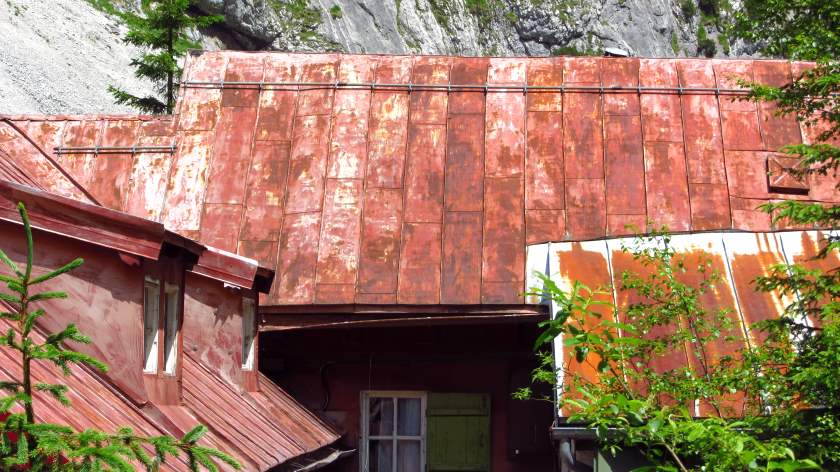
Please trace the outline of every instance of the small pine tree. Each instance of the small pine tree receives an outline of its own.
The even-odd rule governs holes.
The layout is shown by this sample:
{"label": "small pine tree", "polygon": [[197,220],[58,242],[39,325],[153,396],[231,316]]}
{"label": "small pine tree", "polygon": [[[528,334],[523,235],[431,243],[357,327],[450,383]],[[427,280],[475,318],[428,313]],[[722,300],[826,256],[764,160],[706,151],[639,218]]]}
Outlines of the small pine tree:
{"label": "small pine tree", "polygon": [[140,97],[112,85],[108,87],[109,92],[113,95],[117,104],[130,106],[143,112],[155,114],[172,113],[175,102],[175,94],[178,86],[175,81],[181,72],[179,61],[189,49],[200,47],[197,43],[190,39],[186,32],[193,28],[206,27],[223,20],[221,15],[195,15],[188,13],[192,4],[192,0],[142,0],[139,14],[129,11],[116,14],[127,24],[128,31],[123,40],[127,43],[140,47],[145,51],[143,55],[132,60],[130,64],[136,68],[135,77],[151,80],[154,84],[159,96],[151,96]]}
{"label": "small pine tree", "polygon": [[32,383],[31,368],[33,362],[50,362],[68,376],[72,365],[84,364],[104,372],[108,368],[101,361],[67,347],[69,342],[89,344],[91,339],[80,332],[74,324],[69,324],[61,331],[47,335],[42,343],[33,336],[37,320],[47,315],[44,309],[34,309],[33,305],[45,300],[67,298],[66,292],[52,291],[33,293],[33,289],[40,284],[72,271],[82,265],[83,259],[78,259],[43,275],[33,275],[34,247],[32,233],[26,210],[21,202],[18,209],[23,222],[27,245],[26,266],[22,269],[0,249],[0,259],[11,271],[11,275],[0,274],[0,281],[9,289],[9,293],[0,292],[0,301],[13,310],[0,313],[0,318],[8,320],[16,327],[0,335],[0,346],[19,352],[22,369],[21,377],[0,382],[0,388],[9,394],[0,399],[0,462],[2,470],[63,471],[133,471],[138,464],[148,471],[158,471],[168,458],[184,454],[192,471],[203,469],[216,472],[220,461],[235,469],[241,468],[234,458],[220,451],[196,444],[208,429],[200,424],[179,439],[169,436],[139,437],[131,428],[123,427],[112,434],[92,429],[78,432],[67,426],[36,421],[34,392],[50,395],[64,405],[69,407],[68,388],[65,384]]}

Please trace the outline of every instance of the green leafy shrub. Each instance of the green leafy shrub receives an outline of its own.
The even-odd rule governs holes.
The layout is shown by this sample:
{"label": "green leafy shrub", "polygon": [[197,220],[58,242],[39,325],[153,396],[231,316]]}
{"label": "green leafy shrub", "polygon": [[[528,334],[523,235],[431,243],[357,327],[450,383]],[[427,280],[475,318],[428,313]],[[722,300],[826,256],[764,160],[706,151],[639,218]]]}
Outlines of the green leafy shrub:
{"label": "green leafy shrub", "polygon": [[696,16],[697,12],[697,7],[694,0],[681,0],[680,5],[681,11],[683,15],[686,20],[690,20]]}
{"label": "green leafy shrub", "polygon": [[[840,362],[836,348],[816,350],[830,360],[799,357],[791,346],[787,324],[767,323],[755,327],[762,332],[764,343],[746,351],[743,331],[731,307],[707,307],[704,302],[723,280],[708,257],[677,254],[671,246],[668,233],[657,232],[622,249],[639,265],[639,272],[623,271],[617,288],[633,301],[623,306],[614,306],[609,288],[590,288],[576,281],[569,292],[562,291],[551,279],[542,275],[543,288],[533,294],[551,299],[557,308],[554,318],[541,324],[544,330],[537,342],[537,349],[548,347],[559,335],[569,358],[556,365],[547,353],[533,379],[556,385],[558,377],[564,380],[558,399],[570,422],[591,426],[601,447],[614,454],[625,447],[638,448],[653,465],[650,470],[679,471],[817,470],[827,457],[806,453],[790,430],[781,428],[798,415],[809,415],[811,410],[802,410],[801,400],[816,401],[816,397],[803,394],[812,389],[803,382],[816,382],[813,391],[835,394],[821,384],[840,375]],[[806,364],[830,369],[819,377],[810,372],[797,381]],[[836,414],[824,417],[825,432],[836,424]],[[692,360],[673,367],[675,351]],[[529,389],[518,391],[518,398],[529,398]]]}
{"label": "green leafy shrub", "polygon": [[338,19],[342,18],[343,14],[342,10],[340,6],[336,4],[331,7],[329,11],[330,11],[330,14],[333,19]]}
{"label": "green leafy shrub", "polygon": [[698,25],[697,34],[697,54],[710,58],[714,57],[717,51],[715,41],[708,37],[705,26],[701,25]]}

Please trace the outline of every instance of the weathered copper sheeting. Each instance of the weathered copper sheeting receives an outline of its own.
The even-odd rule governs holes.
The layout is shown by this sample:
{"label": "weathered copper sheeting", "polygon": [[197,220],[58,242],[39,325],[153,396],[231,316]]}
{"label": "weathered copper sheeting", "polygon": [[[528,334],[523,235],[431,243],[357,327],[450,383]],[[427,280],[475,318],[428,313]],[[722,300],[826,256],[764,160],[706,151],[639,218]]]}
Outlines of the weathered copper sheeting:
{"label": "weathered copper sheeting", "polygon": [[202,253],[196,265],[192,268],[192,272],[224,282],[229,284],[248,289],[254,289],[259,292],[267,293],[273,279],[273,272],[260,267],[258,261],[216,249],[208,246]]}
{"label": "weathered copper sheeting", "polygon": [[239,456],[254,464],[257,470],[266,470],[294,457],[313,451],[336,441],[340,436],[309,411],[300,406],[285,392],[264,377],[260,379],[260,388],[270,392],[271,398],[262,393],[241,392],[222,381],[206,367],[188,354],[184,356],[183,375],[183,407],[199,422],[206,425],[223,440],[223,447],[239,452]]}
{"label": "weathered copper sheeting", "polygon": [[[724,334],[720,341],[707,346],[700,359],[690,344],[658,359],[654,369],[662,372],[687,366],[700,372],[704,365],[713,364],[723,356],[737,356],[751,345],[762,342],[763,334],[753,329],[754,324],[763,320],[779,317],[790,300],[783,299],[776,293],[757,293],[753,282],[756,277],[769,275],[772,265],[788,262],[823,268],[837,267],[837,255],[830,255],[828,261],[810,261],[826,235],[818,231],[742,232],[685,234],[672,236],[671,245],[677,253],[677,258],[685,263],[686,271],[677,277],[694,287],[710,273],[701,273],[696,268],[705,260],[721,278],[714,288],[702,296],[700,301],[709,312],[726,309],[733,325],[732,331]],[[598,287],[607,290],[607,301],[613,301],[620,307],[643,301],[631,291],[620,291],[622,272],[629,271],[645,277],[650,271],[621,248],[632,247],[633,241],[630,237],[596,241],[551,243],[529,247],[528,267],[550,274],[551,278],[561,289],[570,290],[576,280],[594,288]],[[591,360],[583,364],[574,362],[570,353],[564,351],[561,342],[554,345],[560,359],[587,379],[598,380]],[[727,398],[726,406],[730,412],[743,406],[742,398]],[[709,405],[700,404],[697,413],[701,415],[714,414]],[[533,277],[529,282],[532,287],[539,287],[539,281]],[[661,327],[661,334],[666,334],[668,327]],[[731,340],[723,341],[724,336],[731,336]]]}
{"label": "weathered copper sheeting", "polygon": [[[165,240],[183,240],[173,233],[168,239],[167,232],[161,224],[99,206],[60,196],[7,181],[0,181],[0,218],[16,223],[20,221],[17,205],[20,202],[24,203],[30,216],[31,224],[35,228],[153,260],[157,260]],[[198,256],[205,247],[192,242],[189,246]]]}
{"label": "weathered copper sheeting", "polygon": [[18,223],[19,219],[17,203],[22,202],[26,205],[33,227],[101,246],[153,260],[158,259],[163,244],[172,244],[183,247],[196,255],[198,261],[192,272],[240,287],[266,293],[273,277],[273,272],[260,266],[257,261],[202,245],[166,230],[162,224],[99,206],[82,202],[0,179],[0,218]]}
{"label": "weathered copper sheeting", "polygon": [[[811,64],[771,60],[642,59],[630,58],[479,58],[225,52],[199,52],[188,59],[183,82],[213,82],[212,87],[184,86],[173,119],[117,116],[12,117],[42,147],[108,145],[178,145],[177,154],[139,154],[129,157],[63,155],[54,157],[106,205],[161,222],[182,234],[278,268],[277,279],[266,304],[395,303],[519,303],[525,286],[524,245],[548,241],[578,241],[631,234],[628,224],[643,228],[648,219],[678,232],[738,229],[752,231],[776,229],[757,205],[784,198],[840,203],[833,176],[812,176],[807,195],[769,192],[765,163],[781,145],[812,140],[815,133],[788,117],[776,117],[772,105],[748,103],[728,94],[676,92],[679,88],[738,88],[736,77],[779,85]],[[415,84],[414,88],[236,85],[231,82],[286,82]],[[521,91],[523,85],[605,87],[602,92]],[[512,90],[459,89],[458,85],[512,86]],[[670,88],[637,93],[634,86]],[[451,86],[451,90],[421,88],[422,84]]]}

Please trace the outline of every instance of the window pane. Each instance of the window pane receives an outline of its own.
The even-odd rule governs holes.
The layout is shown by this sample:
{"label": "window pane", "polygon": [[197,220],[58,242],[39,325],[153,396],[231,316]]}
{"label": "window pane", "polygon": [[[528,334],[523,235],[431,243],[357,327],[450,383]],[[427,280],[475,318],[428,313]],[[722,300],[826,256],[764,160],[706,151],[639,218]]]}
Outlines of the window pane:
{"label": "window pane", "polygon": [[160,289],[159,283],[155,280],[146,280],[144,288],[144,372],[154,373],[157,369],[158,353],[159,317]]}
{"label": "window pane", "polygon": [[254,300],[245,298],[243,301],[242,328],[243,335],[242,356],[242,369],[249,370],[253,369],[254,363],[254,357],[255,323],[255,304]]}
{"label": "window pane", "polygon": [[421,448],[419,440],[399,440],[397,448],[397,472],[421,472]]}
{"label": "window pane", "polygon": [[397,400],[398,404],[398,435],[405,436],[419,436],[421,431],[421,400],[418,398],[400,398]]}
{"label": "window pane", "polygon": [[386,436],[393,435],[393,398],[377,398],[373,397],[369,399],[369,436]]}
{"label": "window pane", "polygon": [[368,472],[393,472],[393,440],[371,440],[369,443],[369,453]]}
{"label": "window pane", "polygon": [[178,347],[177,338],[180,315],[179,311],[180,303],[179,290],[177,286],[166,285],[166,314],[164,330],[164,365],[166,374],[174,374],[177,356],[177,351]]}

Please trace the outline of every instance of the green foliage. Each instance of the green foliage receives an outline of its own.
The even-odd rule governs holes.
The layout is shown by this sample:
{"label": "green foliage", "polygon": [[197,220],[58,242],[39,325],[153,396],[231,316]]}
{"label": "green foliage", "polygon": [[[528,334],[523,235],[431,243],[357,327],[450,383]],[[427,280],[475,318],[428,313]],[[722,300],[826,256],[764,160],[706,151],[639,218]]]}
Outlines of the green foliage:
{"label": "green foliage", "polygon": [[[788,388],[770,398],[776,401],[770,405],[780,412],[771,416],[761,427],[792,439],[795,454],[809,456],[829,470],[840,470],[840,386],[837,381],[840,361],[840,267],[831,267],[825,261],[836,261],[840,245],[840,238],[835,231],[824,243],[816,257],[824,260],[821,265],[809,267],[779,265],[770,274],[757,280],[758,288],[765,291],[774,290],[792,297],[796,301],[786,308],[786,317],[766,327],[770,331],[792,339],[798,355],[791,360],[787,374]],[[803,73],[786,86],[774,87],[751,84],[750,100],[774,102],[780,115],[792,116],[805,126],[814,128],[816,139],[808,144],[793,143],[780,149],[800,161],[789,172],[800,177],[815,175],[833,178],[840,190],[840,149],[836,145],[840,130],[840,5],[839,0],[746,0],[738,14],[732,32],[735,36],[758,43],[765,54],[818,61],[816,67]],[[764,204],[761,209],[773,215],[774,223],[784,219],[788,224],[836,229],[840,226],[840,205],[791,201]],[[790,406],[814,405],[816,407],[805,411]],[[804,320],[816,320],[816,326]]]}
{"label": "green foliage", "polygon": [[289,31],[295,31],[302,41],[306,43],[324,41],[317,31],[322,22],[321,14],[317,9],[310,7],[307,0],[268,0],[269,4],[274,10],[284,21],[283,28]]}
{"label": "green foliage", "polygon": [[[792,345],[792,318],[758,325],[752,339],[764,339],[759,345],[744,350],[744,334],[730,308],[707,308],[703,302],[715,293],[722,279],[708,258],[675,253],[667,233],[657,232],[623,248],[640,266],[639,272],[624,271],[620,276],[619,299],[630,300],[626,305],[613,306],[609,289],[592,289],[576,281],[568,294],[543,275],[543,288],[534,294],[552,299],[558,309],[553,319],[542,324],[544,330],[535,348],[546,348],[559,335],[569,356],[555,370],[549,354],[543,354],[542,366],[534,372],[534,380],[556,385],[558,376],[564,378],[558,400],[571,421],[592,427],[602,448],[614,453],[629,447],[639,448],[656,470],[683,471],[819,470],[819,466],[832,464],[839,450],[836,443],[836,414],[820,414],[818,410],[803,410],[802,405],[825,405],[828,410],[840,405],[840,337],[829,349],[818,347],[811,353],[796,350],[806,344]],[[840,284],[814,296],[840,300]],[[691,362],[674,362],[674,353],[685,353]],[[763,290],[776,289],[772,284],[758,287]],[[525,389],[516,396],[527,397],[531,394]],[[814,444],[822,444],[818,452],[810,451]],[[820,422],[806,422],[817,415]],[[808,434],[808,442],[799,440]]]}
{"label": "green foliage", "polygon": [[698,6],[701,12],[705,15],[712,17],[719,17],[724,9],[724,5],[722,0],[698,0]]}
{"label": "green foliage", "polygon": [[836,60],[840,55],[840,0],[744,0],[734,18],[733,34],[759,45],[765,54],[795,59],[811,59]]}
{"label": "green foliage", "polygon": [[577,48],[573,45],[562,46],[554,47],[551,51],[551,56],[595,56],[599,55],[598,51],[591,49],[587,48],[582,50]]}
{"label": "green foliage", "polygon": [[4,282],[10,293],[0,293],[0,298],[12,309],[0,315],[17,327],[0,335],[0,345],[20,355],[22,369],[20,378],[0,382],[0,387],[7,395],[0,399],[0,460],[4,470],[63,471],[134,471],[137,464],[149,471],[159,471],[168,458],[185,457],[193,471],[204,469],[215,472],[222,463],[239,470],[240,465],[230,456],[220,451],[197,444],[208,429],[200,424],[179,439],[168,436],[145,437],[135,434],[131,428],[123,427],[113,434],[91,429],[78,432],[67,426],[37,421],[35,413],[36,402],[35,391],[51,396],[63,405],[70,406],[67,386],[62,384],[32,383],[32,362],[51,363],[69,376],[74,365],[86,365],[104,372],[108,369],[103,362],[68,347],[69,343],[90,344],[90,339],[79,332],[74,324],[67,325],[63,330],[48,335],[41,344],[32,335],[37,320],[47,315],[43,309],[32,309],[39,301],[66,297],[65,292],[35,292],[38,285],[72,271],[83,264],[83,259],[76,259],[58,269],[33,277],[34,244],[27,212],[21,202],[19,208],[27,243],[26,267],[21,268],[0,249],[0,260],[13,275],[0,274],[0,282]]}
{"label": "green foliage", "polygon": [[342,10],[340,6],[336,4],[332,6],[329,10],[330,14],[333,19],[338,19],[342,18],[343,14]]}
{"label": "green foliage", "polygon": [[721,47],[724,54],[729,55],[731,51],[731,45],[727,33],[724,31],[719,33],[718,38],[717,36],[718,43]]}
{"label": "green foliage", "polygon": [[433,15],[437,23],[443,27],[446,31],[451,33],[452,31],[450,23],[450,17],[451,13],[450,9],[451,5],[447,0],[429,0],[430,7]]}
{"label": "green foliage", "polygon": [[[485,27],[489,27],[491,22],[498,13],[504,10],[505,6],[502,0],[466,0],[466,5],[467,11],[477,19],[480,26]],[[511,16],[505,15],[509,22],[514,23],[516,20],[516,15],[512,12],[508,12],[512,14],[514,18],[511,22]]]}
{"label": "green foliage", "polygon": [[[140,4],[140,14],[129,11],[116,13],[125,23],[128,29],[123,41],[138,47],[144,51],[142,55],[133,59],[130,64],[136,68],[135,76],[152,82],[159,96],[137,96],[114,86],[109,86],[108,90],[114,96],[116,103],[133,107],[145,113],[159,114],[173,112],[177,87],[176,80],[181,74],[179,63],[189,49],[198,48],[199,44],[189,38],[188,32],[192,29],[206,27],[223,20],[223,16],[213,15],[194,15],[189,12],[193,0],[142,0]],[[103,8],[110,4],[110,0],[93,0]],[[110,5],[111,12],[117,10]]]}
{"label": "green foliage", "polygon": [[680,52],[679,41],[676,31],[672,31],[670,40],[670,44],[673,52],[675,56],[678,56]]}
{"label": "green foliage", "polygon": [[696,16],[697,12],[697,7],[694,0],[681,0],[680,5],[681,11],[683,16],[686,20],[690,20]]}
{"label": "green foliage", "polygon": [[703,55],[708,58],[714,57],[716,53],[716,43],[707,35],[706,28],[703,24],[699,24],[697,31],[697,51],[698,55]]}

